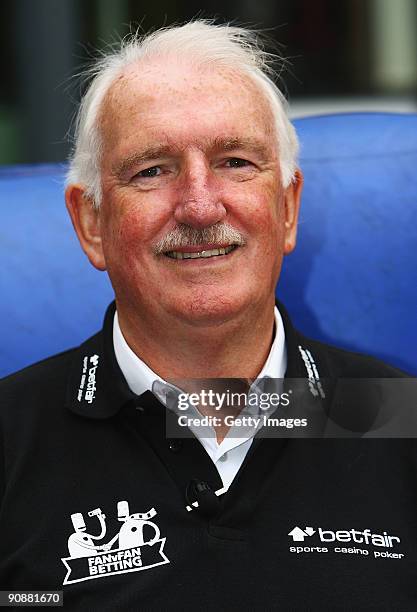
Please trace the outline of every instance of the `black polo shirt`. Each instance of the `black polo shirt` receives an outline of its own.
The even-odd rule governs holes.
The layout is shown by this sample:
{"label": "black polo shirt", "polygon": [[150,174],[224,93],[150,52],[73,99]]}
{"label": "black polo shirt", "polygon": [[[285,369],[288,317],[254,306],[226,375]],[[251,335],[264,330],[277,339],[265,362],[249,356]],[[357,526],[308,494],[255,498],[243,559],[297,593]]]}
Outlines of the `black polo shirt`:
{"label": "black polo shirt", "polygon": [[[166,410],[150,392],[138,397],[129,390],[115,359],[112,340],[113,304],[107,312],[103,330],[78,348],[45,360],[0,382],[2,446],[0,536],[0,584],[2,589],[63,590],[66,610],[417,610],[417,446],[413,439],[256,439],[228,492],[214,501],[209,495],[205,514],[199,510],[187,511],[191,481],[197,481],[215,491],[223,486],[216,468],[197,439],[167,439],[165,432]],[[303,337],[292,326],[282,307],[288,358],[287,377],[400,377],[402,373],[376,360],[330,347]]]}

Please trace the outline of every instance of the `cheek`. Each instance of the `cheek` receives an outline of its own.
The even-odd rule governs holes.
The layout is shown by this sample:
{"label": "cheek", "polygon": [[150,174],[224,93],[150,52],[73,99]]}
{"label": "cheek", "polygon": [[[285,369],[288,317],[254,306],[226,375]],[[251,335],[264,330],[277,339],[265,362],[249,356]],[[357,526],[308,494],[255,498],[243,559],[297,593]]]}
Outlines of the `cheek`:
{"label": "cheek", "polygon": [[156,238],[163,222],[160,218],[153,215],[147,214],[145,206],[131,206],[124,208],[120,214],[113,214],[106,224],[108,229],[105,240],[112,252],[113,256],[127,256],[131,257],[134,252],[137,256],[142,252],[150,252],[152,245]]}
{"label": "cheek", "polygon": [[119,246],[124,247],[136,246],[140,246],[146,243],[147,228],[141,218],[137,215],[125,215],[120,221],[117,231],[117,235],[114,236],[115,240]]}
{"label": "cheek", "polygon": [[285,220],[284,209],[284,202],[281,194],[277,194],[276,190],[271,189],[266,191],[256,201],[252,199],[253,205],[250,212],[251,233],[256,236],[258,244],[258,248],[262,250],[264,257],[267,255],[273,256],[280,252],[284,239],[284,224]]}
{"label": "cheek", "polygon": [[102,228],[103,250],[109,275],[113,283],[118,283],[120,278],[124,283],[132,276],[136,260],[140,251],[140,245],[144,242],[141,233],[141,227],[142,225],[138,216],[132,216],[118,211],[120,210],[113,201],[111,212],[105,216],[104,222]]}

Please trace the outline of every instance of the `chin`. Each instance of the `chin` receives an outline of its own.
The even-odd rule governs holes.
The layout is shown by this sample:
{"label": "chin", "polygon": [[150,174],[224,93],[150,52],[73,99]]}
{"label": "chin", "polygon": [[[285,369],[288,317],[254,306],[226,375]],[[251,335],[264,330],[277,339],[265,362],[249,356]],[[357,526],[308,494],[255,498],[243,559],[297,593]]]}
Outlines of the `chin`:
{"label": "chin", "polygon": [[172,305],[178,318],[189,324],[205,326],[209,325],[216,326],[226,322],[238,316],[250,303],[241,296],[233,295],[207,295],[207,291],[196,295],[190,296],[188,300],[182,299]]}

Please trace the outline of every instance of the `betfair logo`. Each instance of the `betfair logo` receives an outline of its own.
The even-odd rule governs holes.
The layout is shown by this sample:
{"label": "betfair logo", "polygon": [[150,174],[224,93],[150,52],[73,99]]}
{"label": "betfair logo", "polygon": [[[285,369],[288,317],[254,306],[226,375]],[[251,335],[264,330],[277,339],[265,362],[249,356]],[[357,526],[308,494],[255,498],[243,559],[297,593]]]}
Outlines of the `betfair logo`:
{"label": "betfair logo", "polygon": [[[385,531],[381,534],[373,534],[369,528],[362,531],[353,529],[336,531],[328,530],[323,530],[320,526],[317,531],[321,542],[326,543],[334,542],[349,543],[354,542],[354,543],[391,548],[397,543],[401,541],[399,537],[390,535]],[[288,534],[292,538],[294,542],[305,542],[303,541],[317,532],[311,527],[307,527],[303,530],[296,525]]]}
{"label": "betfair logo", "polygon": [[[401,538],[388,534],[385,530],[381,533],[373,533],[367,528],[363,530],[354,529],[333,531],[320,528],[315,529],[311,527],[302,528],[295,526],[288,534],[297,545],[289,547],[290,553],[303,554],[344,554],[360,556],[369,556],[375,559],[403,559],[405,555],[396,551],[387,549],[395,549],[401,542]],[[306,538],[309,538],[316,533],[316,537],[309,541],[305,542]],[[375,548],[368,549],[370,546]]]}

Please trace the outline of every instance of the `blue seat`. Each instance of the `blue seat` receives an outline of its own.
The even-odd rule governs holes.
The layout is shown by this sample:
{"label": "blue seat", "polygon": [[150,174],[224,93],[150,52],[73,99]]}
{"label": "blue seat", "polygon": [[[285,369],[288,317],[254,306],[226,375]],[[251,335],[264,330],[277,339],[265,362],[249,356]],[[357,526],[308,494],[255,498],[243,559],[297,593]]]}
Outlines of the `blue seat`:
{"label": "blue seat", "polygon": [[[296,325],[306,334],[341,347],[374,355],[417,375],[417,282],[417,115],[375,114],[368,113],[309,117],[294,121],[301,140],[301,165],[305,178],[297,251],[286,258],[276,294],[287,307]],[[0,171],[1,222],[0,227],[0,293],[1,342],[0,347],[0,375],[4,375],[42,358],[76,345],[100,327],[105,308],[113,296],[107,277],[93,269],[81,251],[64,207],[63,192],[64,165],[3,167]]]}

